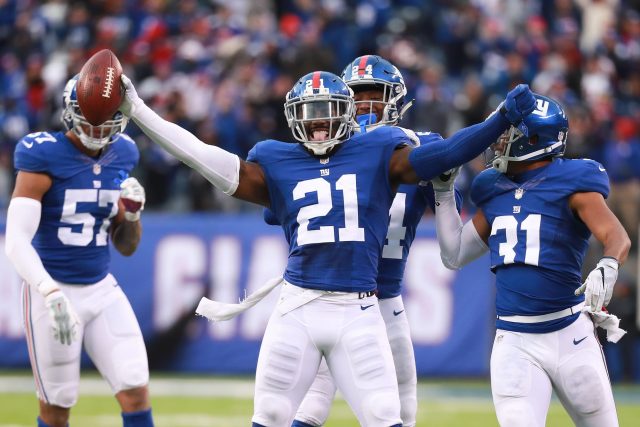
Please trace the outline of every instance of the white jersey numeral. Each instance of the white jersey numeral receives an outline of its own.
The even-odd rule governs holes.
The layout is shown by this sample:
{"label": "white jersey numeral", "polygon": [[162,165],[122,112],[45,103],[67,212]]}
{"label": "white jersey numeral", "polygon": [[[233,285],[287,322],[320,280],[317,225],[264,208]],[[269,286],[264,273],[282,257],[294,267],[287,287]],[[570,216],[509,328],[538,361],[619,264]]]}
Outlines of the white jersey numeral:
{"label": "white jersey numeral", "polygon": [[119,190],[75,189],[66,189],[65,196],[60,222],[72,225],[82,225],[81,231],[74,231],[72,227],[60,227],[57,234],[60,241],[66,245],[75,246],[87,246],[93,241],[96,219],[91,213],[85,212],[77,212],[78,203],[97,203],[101,207],[105,207],[111,204],[111,211],[108,217],[104,219],[96,235],[96,246],[103,246],[107,244],[107,230],[111,222],[110,219],[117,214],[118,208],[117,202],[119,197]]}
{"label": "white jersey numeral", "polygon": [[397,193],[394,199],[389,212],[390,216],[387,237],[387,243],[383,246],[382,257],[392,259],[403,259],[403,247],[401,241],[404,240],[406,233],[406,227],[403,226],[403,222],[406,208],[406,193]]}
{"label": "white jersey numeral", "polygon": [[[517,219],[511,215],[497,216],[492,223],[491,236],[496,235],[499,230],[505,230],[506,242],[499,243],[498,254],[504,257],[503,264],[513,264],[516,256],[515,247],[518,242],[517,234],[518,226]],[[520,223],[520,228],[526,232],[525,251],[525,256],[524,263],[537,266],[539,262],[540,244],[540,236],[541,214],[530,214]]]}
{"label": "white jersey numeral", "polygon": [[[293,200],[303,199],[309,193],[317,193],[318,203],[303,207],[298,211],[297,220],[299,227],[297,233],[297,241],[298,245],[335,242],[335,226],[321,226],[316,230],[309,230],[309,219],[326,216],[333,207],[331,192],[331,185],[325,178],[317,178],[299,182],[293,190]],[[336,181],[336,189],[342,191],[343,195],[345,226],[338,229],[338,241],[364,241],[364,228],[359,227],[356,174],[345,174]]]}

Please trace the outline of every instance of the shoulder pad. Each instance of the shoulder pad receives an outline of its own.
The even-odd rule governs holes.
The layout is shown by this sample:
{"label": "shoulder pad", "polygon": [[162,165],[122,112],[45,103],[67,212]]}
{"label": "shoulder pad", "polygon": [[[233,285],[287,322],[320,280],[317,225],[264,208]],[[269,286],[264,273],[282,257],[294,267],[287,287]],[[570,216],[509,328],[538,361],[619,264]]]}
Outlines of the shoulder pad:
{"label": "shoulder pad", "polygon": [[45,172],[49,171],[51,159],[55,158],[55,150],[52,150],[58,140],[53,134],[46,132],[37,132],[25,136],[16,144],[14,155],[14,163],[15,169],[33,172]]}

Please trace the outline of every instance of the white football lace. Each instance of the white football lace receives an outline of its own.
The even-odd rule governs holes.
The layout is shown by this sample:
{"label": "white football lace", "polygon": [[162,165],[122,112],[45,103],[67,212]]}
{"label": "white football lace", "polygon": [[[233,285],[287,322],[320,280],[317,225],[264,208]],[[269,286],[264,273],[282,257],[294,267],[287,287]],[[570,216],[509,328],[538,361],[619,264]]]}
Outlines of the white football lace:
{"label": "white football lace", "polygon": [[104,90],[102,94],[102,97],[109,98],[111,97],[112,87],[113,87],[115,70],[112,66],[107,68],[107,73],[106,77]]}

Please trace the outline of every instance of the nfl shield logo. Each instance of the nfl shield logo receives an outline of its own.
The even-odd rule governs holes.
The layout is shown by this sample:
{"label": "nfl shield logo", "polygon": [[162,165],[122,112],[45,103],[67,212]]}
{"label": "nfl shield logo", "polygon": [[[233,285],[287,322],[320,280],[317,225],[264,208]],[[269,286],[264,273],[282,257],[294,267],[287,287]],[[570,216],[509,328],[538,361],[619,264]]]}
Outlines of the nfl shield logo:
{"label": "nfl shield logo", "polygon": [[519,188],[515,190],[515,199],[519,200],[520,199],[523,197],[524,190],[521,188]]}
{"label": "nfl shield logo", "polygon": [[329,162],[329,158],[321,158],[320,161],[321,164],[327,164]]}
{"label": "nfl shield logo", "polygon": [[93,172],[95,175],[99,175],[101,172],[101,165],[99,164],[94,164],[93,167]]}

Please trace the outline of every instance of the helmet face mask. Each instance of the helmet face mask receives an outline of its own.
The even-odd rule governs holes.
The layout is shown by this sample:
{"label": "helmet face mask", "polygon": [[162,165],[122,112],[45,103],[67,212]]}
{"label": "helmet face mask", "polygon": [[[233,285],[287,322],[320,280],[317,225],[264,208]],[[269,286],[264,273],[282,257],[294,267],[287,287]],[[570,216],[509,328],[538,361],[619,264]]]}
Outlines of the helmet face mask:
{"label": "helmet face mask", "polygon": [[358,113],[356,119],[359,125],[368,130],[384,125],[397,125],[412,103],[405,104],[405,97],[407,93],[403,78],[399,70],[388,61],[376,55],[365,55],[355,59],[342,71],[342,77],[345,82],[356,94],[366,92],[367,96],[375,91],[381,94],[380,99],[366,101],[364,96],[355,102]]}
{"label": "helmet face mask", "polygon": [[111,120],[109,120],[98,126],[91,125],[82,114],[77,101],[76,86],[78,79],[77,75],[67,82],[63,94],[63,99],[64,109],[62,115],[62,120],[66,129],[77,135],[83,145],[89,150],[96,151],[101,149],[114,141],[117,134],[123,132],[126,127],[128,120],[120,111],[116,112]]}
{"label": "helmet face mask", "polygon": [[353,123],[354,103],[352,96],[352,92],[340,78],[328,72],[313,72],[302,77],[287,94],[284,108],[287,121],[295,139],[300,142],[315,155],[325,155],[336,145],[344,141],[351,133]]}
{"label": "helmet face mask", "polygon": [[490,154],[484,157],[489,159],[487,166],[491,166],[501,172],[506,173],[510,162],[517,162],[532,161],[552,157],[559,157],[564,155],[568,133],[568,121],[562,107],[554,100],[541,95],[535,94],[536,102],[536,108],[530,115],[525,118],[519,127],[526,130],[527,135],[519,128],[512,126],[489,148]]}

